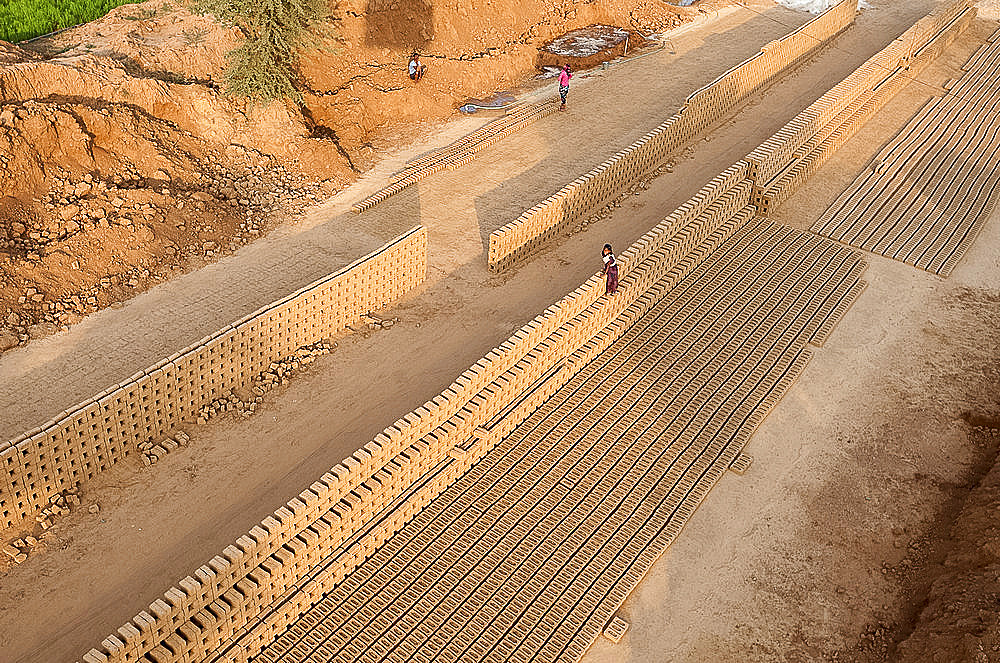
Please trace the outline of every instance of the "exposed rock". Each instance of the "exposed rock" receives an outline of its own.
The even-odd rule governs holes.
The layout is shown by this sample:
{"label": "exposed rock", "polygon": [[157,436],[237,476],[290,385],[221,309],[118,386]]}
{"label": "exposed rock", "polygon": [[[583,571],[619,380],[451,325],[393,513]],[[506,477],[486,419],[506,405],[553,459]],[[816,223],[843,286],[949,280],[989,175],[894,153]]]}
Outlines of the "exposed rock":
{"label": "exposed rock", "polygon": [[32,339],[38,339],[52,334],[58,331],[58,326],[50,322],[42,322],[32,325],[28,329],[28,336]]}
{"label": "exposed rock", "polygon": [[77,205],[67,205],[60,210],[60,218],[65,221],[68,221],[72,219],[79,213],[80,209]]}
{"label": "exposed rock", "polygon": [[0,352],[6,351],[18,345],[18,336],[10,330],[6,329],[0,329]]}

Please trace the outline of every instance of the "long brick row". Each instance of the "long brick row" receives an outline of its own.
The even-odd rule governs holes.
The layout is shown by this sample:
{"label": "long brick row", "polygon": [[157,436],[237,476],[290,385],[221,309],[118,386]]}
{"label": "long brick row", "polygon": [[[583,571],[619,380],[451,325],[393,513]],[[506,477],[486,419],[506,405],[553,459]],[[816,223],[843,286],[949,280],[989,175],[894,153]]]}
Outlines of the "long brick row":
{"label": "long brick row", "polygon": [[246,386],[272,362],[294,353],[299,348],[332,336],[364,314],[383,307],[422,283],[426,273],[426,231],[420,226],[360,260],[256,312],[73,407],[43,425],[0,445],[0,528],[15,527],[49,504],[50,497],[65,489],[74,488],[137,452],[139,445],[171,432],[184,421],[195,421],[200,408],[218,398],[227,397],[233,389]]}
{"label": "long brick row", "polygon": [[816,232],[884,256],[890,257],[942,276],[947,276],[970,246],[1000,196],[1000,172],[995,166],[1000,155],[1000,42],[988,42],[968,60],[966,72],[945,96],[931,102],[877,155],[871,167],[857,179],[812,227]]}
{"label": "long brick row", "polygon": [[751,432],[805,364],[809,339],[859,283],[861,259],[854,252],[812,235],[762,221],[724,232],[732,237],[672,288],[665,280],[647,290],[623,336],[598,355],[447,490],[308,613],[308,626],[293,626],[254,661],[572,661],[580,657],[624,599],[742,449]]}

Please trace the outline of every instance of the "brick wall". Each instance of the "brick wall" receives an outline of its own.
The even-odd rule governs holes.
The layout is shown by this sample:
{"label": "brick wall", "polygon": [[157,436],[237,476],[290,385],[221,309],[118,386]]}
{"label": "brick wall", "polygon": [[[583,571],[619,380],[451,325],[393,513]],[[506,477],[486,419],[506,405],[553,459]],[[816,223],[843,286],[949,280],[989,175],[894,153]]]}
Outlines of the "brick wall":
{"label": "brick wall", "polygon": [[426,230],[420,226],[364,258],[239,321],[72,408],[42,426],[0,446],[0,527],[11,528],[34,516],[59,491],[76,486],[136,452],[138,444],[169,433],[183,421],[195,419],[200,407],[250,383],[253,377],[266,370],[271,362],[292,354],[297,348],[331,336],[365,313],[383,307],[423,282],[426,272]]}
{"label": "brick wall", "polygon": [[844,0],[826,12],[780,40],[768,44],[757,54],[690,95],[681,111],[647,134],[591,171],[568,184],[555,194],[521,214],[516,220],[490,234],[488,260],[490,271],[501,271],[511,266],[580,219],[595,211],[659,167],[693,137],[705,130],[789,67],[851,24],[856,13],[856,2]]}

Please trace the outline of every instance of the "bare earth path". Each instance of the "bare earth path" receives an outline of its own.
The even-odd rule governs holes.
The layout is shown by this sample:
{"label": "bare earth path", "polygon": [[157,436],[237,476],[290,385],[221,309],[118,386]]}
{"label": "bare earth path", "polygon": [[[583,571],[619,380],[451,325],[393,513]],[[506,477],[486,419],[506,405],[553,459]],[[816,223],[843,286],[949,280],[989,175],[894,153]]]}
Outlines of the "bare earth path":
{"label": "bare earth path", "polygon": [[[546,119],[488,151],[462,170],[438,174],[361,216],[346,213],[349,205],[380,184],[368,178],[329,204],[327,214],[275,235],[218,264],[156,289],[121,308],[93,316],[70,331],[0,358],[0,433],[10,436],[145,366],[265,302],[334,269],[418,222],[429,226],[431,265],[427,290],[396,308],[402,324],[367,338],[352,336],[309,372],[269,398],[259,415],[245,422],[220,421],[192,430],[193,446],[144,471],[127,463],[87,489],[85,503],[100,503],[100,514],[75,513],[47,533],[44,548],[0,580],[0,661],[68,661],[125,620],[395,418],[439,392],[460,372],[530,317],[596,271],[596,249],[610,238],[621,247],[632,241],[719,172],[733,163],[927,11],[929,3],[877,5],[811,63],[770,89],[763,104],[756,101],[691,149],[674,171],[625,204],[610,218],[567,240],[511,274],[491,278],[481,254],[488,232],[662,121],[689,92],[809,17],[776,8],[763,17],[741,10],[673,39],[674,55],[668,50],[574,83],[570,112]],[[996,238],[986,232],[979,243],[987,245]],[[476,125],[465,119],[461,134]]]}

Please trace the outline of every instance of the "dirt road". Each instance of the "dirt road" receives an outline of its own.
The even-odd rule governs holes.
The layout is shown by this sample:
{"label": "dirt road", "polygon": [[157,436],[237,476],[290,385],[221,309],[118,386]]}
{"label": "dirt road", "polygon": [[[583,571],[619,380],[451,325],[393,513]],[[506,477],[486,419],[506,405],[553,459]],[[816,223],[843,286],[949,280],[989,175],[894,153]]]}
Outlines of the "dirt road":
{"label": "dirt road", "polygon": [[[182,346],[266,301],[335,268],[420,221],[429,227],[430,267],[427,289],[396,308],[401,324],[371,336],[342,339],[338,350],[270,398],[257,416],[245,422],[220,421],[191,430],[193,445],[143,472],[127,463],[86,489],[85,504],[100,503],[101,513],[76,512],[48,533],[43,548],[3,578],[0,588],[0,661],[68,661],[134,613],[388,423],[439,392],[460,372],[522,323],[597,270],[597,248],[609,239],[623,247],[764,139],[927,11],[930,3],[876,4],[830,48],[690,149],[672,172],[620,207],[614,215],[550,249],[525,266],[501,277],[489,276],[481,253],[489,232],[662,121],[690,91],[809,17],[778,9],[735,12],[671,40],[672,49],[574,82],[568,113],[548,118],[486,152],[467,168],[434,176],[361,216],[347,213],[349,205],[381,183],[367,177],[303,224],[241,251],[235,257],[156,289],[121,308],[93,316],[70,331],[3,356],[0,362],[0,431],[13,434],[171,352],[160,333]],[[830,371],[858,380],[867,373],[854,369],[848,359],[893,376],[921,364],[915,355],[892,358],[873,353],[839,357],[820,351],[797,388]],[[853,319],[865,329],[879,323],[895,334],[900,315],[885,316],[884,298],[865,297],[860,308],[867,314],[849,316],[833,340],[841,339]],[[771,435],[795,438],[806,435],[782,405],[770,418],[785,423]],[[769,505],[783,502],[782,493],[761,489],[756,498]],[[957,279],[983,248],[975,248],[952,279]],[[704,549],[716,545],[708,534],[695,537]],[[717,490],[740,490],[731,479]],[[840,469],[832,464],[814,470],[823,474]],[[988,231],[977,246],[997,241]],[[668,594],[683,603],[686,590]],[[889,371],[899,359],[914,363]],[[38,398],[38,384],[47,385],[45,398]],[[931,300],[913,296],[914,308]]]}

